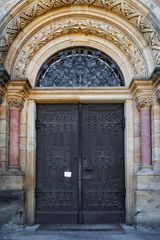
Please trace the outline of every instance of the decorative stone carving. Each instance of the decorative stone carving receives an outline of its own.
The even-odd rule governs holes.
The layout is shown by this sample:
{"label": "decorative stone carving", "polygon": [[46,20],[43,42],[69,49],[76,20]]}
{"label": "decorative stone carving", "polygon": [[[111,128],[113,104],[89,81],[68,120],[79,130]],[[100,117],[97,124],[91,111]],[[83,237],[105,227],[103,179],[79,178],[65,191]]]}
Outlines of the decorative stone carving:
{"label": "decorative stone carving", "polygon": [[36,86],[41,87],[107,87],[109,86],[114,87],[119,86],[123,86],[124,84],[123,78],[119,68],[115,62],[106,55],[101,53],[100,51],[95,51],[95,49],[84,47],[77,47],[73,48],[70,48],[63,51],[58,52],[48,64],[44,63],[39,73],[39,79],[37,79]]}
{"label": "decorative stone carving", "polygon": [[24,104],[24,100],[22,99],[18,99],[14,98],[16,99],[8,99],[7,101],[7,105],[9,109],[16,109],[21,110],[23,108]]}
{"label": "decorative stone carving", "polygon": [[98,36],[111,41],[122,50],[132,64],[134,68],[135,74],[140,74],[145,77],[146,73],[146,68],[141,53],[134,43],[122,32],[118,29],[108,24],[104,24],[103,22],[87,19],[84,20],[72,19],[66,21],[48,26],[38,32],[28,41],[19,54],[18,58],[15,65],[14,74],[17,77],[25,75],[26,69],[29,63],[37,52],[41,48],[48,42],[60,36],[65,34],[76,33],[80,32],[86,34],[90,34]]}
{"label": "decorative stone carving", "polygon": [[[124,17],[135,26],[137,27],[139,31],[143,34],[148,43],[148,46],[151,46],[155,55],[155,61],[157,65],[160,64],[160,37],[156,30],[142,14],[135,8],[125,0],[120,0],[122,1],[116,0],[34,0],[29,4],[20,10],[20,11],[17,15],[13,16],[12,20],[7,24],[1,35],[0,40],[0,51],[3,52],[8,50],[13,41],[22,29],[37,17],[47,12],[57,8],[74,5],[100,7],[107,10],[112,11],[117,14]],[[4,61],[2,58],[0,61]]]}
{"label": "decorative stone carving", "polygon": [[140,110],[144,108],[151,108],[153,103],[153,97],[139,97],[137,100],[136,106],[138,110]]}
{"label": "decorative stone carving", "polygon": [[12,79],[9,83],[7,88],[6,97],[7,101],[7,105],[9,109],[9,110],[16,109],[21,110],[23,108],[25,100],[26,100],[31,89],[31,86],[28,80],[29,79]]}

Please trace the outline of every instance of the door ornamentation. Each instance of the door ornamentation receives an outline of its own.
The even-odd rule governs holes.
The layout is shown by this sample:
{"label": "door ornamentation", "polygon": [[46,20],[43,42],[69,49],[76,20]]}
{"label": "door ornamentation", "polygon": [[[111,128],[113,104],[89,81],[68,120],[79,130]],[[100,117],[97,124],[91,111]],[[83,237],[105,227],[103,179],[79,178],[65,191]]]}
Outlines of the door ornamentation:
{"label": "door ornamentation", "polygon": [[76,48],[68,49],[58,53],[45,63],[42,67],[39,74],[36,85],[38,87],[108,87],[108,86],[112,87],[123,86],[123,77],[121,71],[117,65],[112,59],[101,52],[94,49],[82,47],[78,47]]}
{"label": "door ornamentation", "polygon": [[123,104],[84,104],[80,105],[76,104],[57,104],[53,105],[37,105],[37,173],[36,196],[36,223],[104,223],[125,222],[125,194],[124,171],[124,143]]}

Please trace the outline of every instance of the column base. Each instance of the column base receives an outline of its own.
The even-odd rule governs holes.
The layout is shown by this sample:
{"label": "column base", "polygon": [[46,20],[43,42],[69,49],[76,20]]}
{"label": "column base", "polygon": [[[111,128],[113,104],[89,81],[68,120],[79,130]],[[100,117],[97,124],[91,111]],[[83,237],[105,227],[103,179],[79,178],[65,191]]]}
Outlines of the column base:
{"label": "column base", "polygon": [[160,183],[159,185],[160,176],[156,175],[154,171],[149,167],[150,168],[146,168],[142,169],[136,173],[135,180],[135,191],[134,189],[135,197],[135,221],[137,226],[139,227],[143,227],[148,228],[148,227],[155,228],[159,228],[160,226],[160,213],[159,215],[160,209],[159,203],[160,195]]}
{"label": "column base", "polygon": [[9,169],[11,170],[6,169],[8,170],[4,172],[0,172],[0,220],[0,224],[23,224],[25,220],[25,201],[24,182],[24,174],[22,171],[15,169],[17,170]]}
{"label": "column base", "polygon": [[0,224],[24,224],[25,220],[25,193],[23,189],[7,189],[1,190],[0,188],[0,214],[1,216],[0,220]]}
{"label": "column base", "polygon": [[8,170],[10,171],[15,170],[19,170],[20,169],[19,166],[8,166]]}
{"label": "column base", "polygon": [[15,166],[8,166],[7,172],[5,172],[9,175],[22,176],[24,176],[24,174],[20,169],[19,167]]}
{"label": "column base", "polygon": [[147,166],[141,166],[139,167],[138,176],[140,174],[144,175],[153,174],[153,166],[151,165]]}

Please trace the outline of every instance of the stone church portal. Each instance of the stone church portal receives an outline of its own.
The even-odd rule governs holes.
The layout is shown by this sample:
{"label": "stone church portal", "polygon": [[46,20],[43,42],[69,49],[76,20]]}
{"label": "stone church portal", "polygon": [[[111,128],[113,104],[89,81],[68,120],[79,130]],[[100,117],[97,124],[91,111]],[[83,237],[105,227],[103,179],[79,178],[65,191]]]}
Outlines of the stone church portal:
{"label": "stone church portal", "polygon": [[132,224],[139,226],[160,227],[160,130],[160,83],[160,3],[156,0],[54,0],[50,1],[38,0],[29,1],[23,0],[13,0],[9,1],[0,0],[0,7],[0,223],[26,224],[45,223],[108,223],[114,222]]}

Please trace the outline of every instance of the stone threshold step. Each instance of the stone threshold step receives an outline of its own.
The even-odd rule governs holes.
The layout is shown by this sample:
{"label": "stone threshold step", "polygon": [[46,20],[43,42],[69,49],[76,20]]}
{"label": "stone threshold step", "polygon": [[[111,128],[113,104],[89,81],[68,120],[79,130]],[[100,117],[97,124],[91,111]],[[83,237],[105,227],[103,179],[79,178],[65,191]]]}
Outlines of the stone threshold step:
{"label": "stone threshold step", "polygon": [[121,224],[67,224],[69,225],[65,224],[40,224],[36,231],[119,231],[124,232],[124,230]]}

